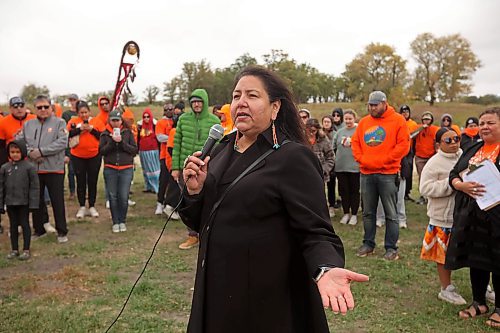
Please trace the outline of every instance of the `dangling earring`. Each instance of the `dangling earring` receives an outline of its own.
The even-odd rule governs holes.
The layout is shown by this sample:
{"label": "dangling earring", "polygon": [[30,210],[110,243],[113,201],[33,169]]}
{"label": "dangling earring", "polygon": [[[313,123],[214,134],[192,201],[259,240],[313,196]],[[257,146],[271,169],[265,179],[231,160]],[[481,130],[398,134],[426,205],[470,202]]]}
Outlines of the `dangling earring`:
{"label": "dangling earring", "polygon": [[276,130],[274,120],[272,120],[272,127],[273,143],[274,143],[272,148],[276,150],[280,148],[280,144],[279,146],[276,133]]}
{"label": "dangling earring", "polygon": [[235,151],[239,151],[238,143],[239,137],[240,135],[238,129],[237,132],[233,148]]}

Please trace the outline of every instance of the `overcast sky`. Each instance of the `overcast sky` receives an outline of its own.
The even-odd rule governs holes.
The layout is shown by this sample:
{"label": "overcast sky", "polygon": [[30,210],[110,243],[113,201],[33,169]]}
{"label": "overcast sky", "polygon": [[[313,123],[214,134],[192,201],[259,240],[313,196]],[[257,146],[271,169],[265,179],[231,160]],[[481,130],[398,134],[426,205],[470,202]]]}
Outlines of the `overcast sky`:
{"label": "overcast sky", "polygon": [[164,82],[179,74],[184,62],[205,59],[215,68],[228,66],[238,57],[247,52],[262,63],[262,55],[273,49],[282,49],[299,62],[306,62],[323,72],[338,75],[343,72],[346,65],[371,42],[384,43],[395,47],[398,54],[407,59],[411,58],[409,44],[419,33],[430,32],[438,36],[459,33],[472,43],[472,48],[483,64],[474,77],[473,95],[500,94],[500,0],[465,0],[373,1],[351,0],[340,1],[294,0],[281,1],[265,0],[242,1],[232,0],[184,0],[170,1],[126,0],[116,1],[0,0],[0,103],[19,93],[23,85],[29,82],[49,87],[52,95],[74,93],[83,96],[88,93],[114,89],[122,47],[128,40],[135,40],[141,48],[141,57],[136,80],[131,86],[132,92],[141,95],[146,86],[153,84],[162,88]]}

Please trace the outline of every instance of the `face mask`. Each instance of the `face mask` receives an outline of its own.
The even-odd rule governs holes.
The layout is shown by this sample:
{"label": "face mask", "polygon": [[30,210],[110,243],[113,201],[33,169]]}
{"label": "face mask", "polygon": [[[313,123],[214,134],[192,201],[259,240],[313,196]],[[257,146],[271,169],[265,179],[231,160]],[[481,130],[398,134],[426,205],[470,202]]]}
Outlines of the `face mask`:
{"label": "face mask", "polygon": [[464,133],[470,137],[473,137],[478,135],[479,131],[479,127],[475,127],[477,128],[465,128],[464,132],[466,132]]}

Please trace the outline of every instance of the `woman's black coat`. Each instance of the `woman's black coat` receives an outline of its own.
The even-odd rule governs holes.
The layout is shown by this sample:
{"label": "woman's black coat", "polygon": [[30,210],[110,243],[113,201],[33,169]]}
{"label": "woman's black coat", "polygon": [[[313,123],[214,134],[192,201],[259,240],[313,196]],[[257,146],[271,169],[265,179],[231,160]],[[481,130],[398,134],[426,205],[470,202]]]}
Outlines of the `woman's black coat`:
{"label": "woman's black coat", "polygon": [[[328,332],[328,326],[318,290],[312,278],[318,266],[344,267],[344,254],[341,240],[334,232],[329,218],[320,162],[307,146],[292,142],[284,145],[261,162],[232,188],[219,207],[212,219],[208,218],[212,207],[223,191],[245,168],[273,146],[271,131],[267,130],[258,137],[257,141],[240,156],[237,162],[230,164],[235,137],[234,133],[229,135],[216,147],[208,166],[208,175],[202,191],[199,195],[185,197],[181,215],[185,224],[200,233],[200,244],[194,293],[188,332]],[[285,138],[279,134],[279,142]]]}

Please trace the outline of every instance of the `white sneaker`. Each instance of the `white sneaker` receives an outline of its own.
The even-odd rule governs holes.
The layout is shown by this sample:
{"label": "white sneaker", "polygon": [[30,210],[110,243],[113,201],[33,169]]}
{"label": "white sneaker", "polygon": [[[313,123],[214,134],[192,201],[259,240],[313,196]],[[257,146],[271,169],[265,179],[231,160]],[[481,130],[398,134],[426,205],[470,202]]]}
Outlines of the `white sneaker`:
{"label": "white sneaker", "polygon": [[88,211],[88,213],[89,213],[91,217],[95,218],[99,217],[99,214],[95,207],[90,207]]}
{"label": "white sneaker", "polygon": [[357,222],[357,217],[356,215],[352,215],[349,220],[348,224],[351,225],[356,225],[358,221]]}
{"label": "white sneaker", "polygon": [[402,222],[399,222],[399,228],[403,229],[407,229],[408,227],[406,221]]}
{"label": "white sneaker", "polygon": [[376,221],[376,226],[379,227],[383,227],[385,225],[385,221],[379,220]]}
{"label": "white sneaker", "polygon": [[132,206],[131,207],[136,205],[136,202],[129,199],[128,202],[128,206]]}
{"label": "white sneaker", "polygon": [[441,290],[438,295],[438,298],[452,304],[459,305],[463,305],[467,303],[463,297],[459,294],[457,292],[455,287],[451,284],[446,287],[446,289],[441,289]]}
{"label": "white sneaker", "polygon": [[162,204],[159,202],[157,202],[156,210],[155,211],[155,215],[161,215],[163,211],[163,204]]}
{"label": "white sneaker", "polygon": [[49,223],[48,222],[43,224],[44,228],[47,233],[56,233],[56,229]]}
{"label": "white sneaker", "polygon": [[110,202],[108,199],[105,204],[106,209],[110,209]]}
{"label": "white sneaker", "polygon": [[335,212],[334,207],[329,207],[329,215],[331,218],[335,216]]}
{"label": "white sneaker", "polygon": [[163,211],[167,216],[167,217],[171,215],[170,219],[171,218],[173,220],[179,220],[180,218],[178,213],[174,211],[174,207],[171,206],[167,204],[164,208]]}
{"label": "white sneaker", "polygon": [[76,216],[77,219],[81,219],[85,217],[86,213],[86,207],[82,206],[81,206],[78,211],[76,215]]}
{"label": "white sneaker", "polygon": [[350,214],[344,214],[340,220],[341,225],[342,224],[346,224],[348,223],[350,218]]}
{"label": "white sneaker", "polygon": [[119,224],[113,224],[112,227],[112,232],[115,233],[119,233],[120,231]]}
{"label": "white sneaker", "polygon": [[64,243],[68,242],[68,237],[66,236],[58,236],[57,239],[58,243]]}
{"label": "white sneaker", "polygon": [[117,226],[119,226],[119,230],[120,232],[124,232],[127,231],[126,225],[125,223],[121,223]]}
{"label": "white sneaker", "polygon": [[486,298],[489,302],[494,304],[495,302],[495,291],[493,291],[490,285],[488,285],[486,293]]}

